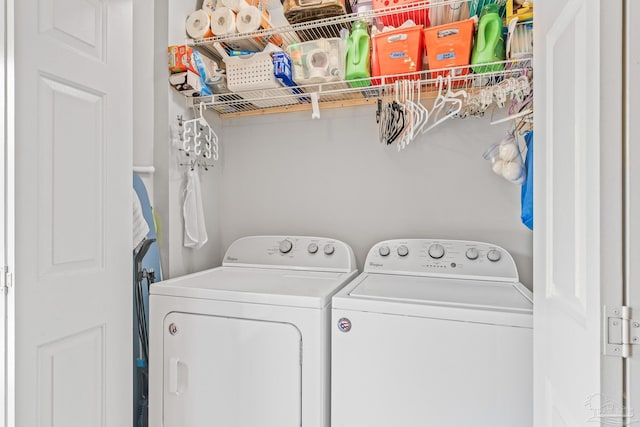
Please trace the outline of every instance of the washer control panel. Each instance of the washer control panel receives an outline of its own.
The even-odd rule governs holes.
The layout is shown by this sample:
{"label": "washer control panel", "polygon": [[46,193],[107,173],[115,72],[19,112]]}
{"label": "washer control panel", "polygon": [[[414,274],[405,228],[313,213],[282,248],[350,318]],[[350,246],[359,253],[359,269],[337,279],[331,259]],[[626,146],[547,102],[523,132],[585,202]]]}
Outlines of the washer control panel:
{"label": "washer control panel", "polygon": [[350,272],[356,269],[355,258],[352,249],[345,243],[331,238],[296,236],[251,236],[237,240],[231,244],[224,257],[223,266],[256,266],[265,267],[301,269],[324,271],[341,271]]}
{"label": "washer control panel", "polygon": [[399,239],[380,242],[370,250],[366,260],[364,271],[372,273],[401,274],[427,276],[454,277],[452,276],[483,278],[487,280],[501,280],[518,281],[518,275],[516,266],[510,254],[501,247],[483,242],[451,240],[413,239]]}

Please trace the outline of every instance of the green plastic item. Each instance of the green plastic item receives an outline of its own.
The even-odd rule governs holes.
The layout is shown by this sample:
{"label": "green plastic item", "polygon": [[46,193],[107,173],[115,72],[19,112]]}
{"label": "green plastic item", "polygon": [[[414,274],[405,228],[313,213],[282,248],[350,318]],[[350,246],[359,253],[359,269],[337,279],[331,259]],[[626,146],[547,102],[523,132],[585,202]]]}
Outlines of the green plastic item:
{"label": "green plastic item", "polygon": [[[345,74],[346,80],[364,79],[371,77],[370,66],[370,39],[367,28],[367,23],[364,21],[358,21],[353,24],[351,33],[348,39],[347,61]],[[348,83],[353,87],[362,87],[371,85],[370,79]]]}
{"label": "green plastic item", "polygon": [[504,64],[496,64],[480,66],[476,64],[484,64],[501,61],[505,61],[505,43],[503,35],[502,19],[499,14],[499,5],[495,4],[488,4],[483,7],[480,17],[475,44],[472,53],[471,60],[472,68],[475,73],[490,72],[499,71],[504,69]]}

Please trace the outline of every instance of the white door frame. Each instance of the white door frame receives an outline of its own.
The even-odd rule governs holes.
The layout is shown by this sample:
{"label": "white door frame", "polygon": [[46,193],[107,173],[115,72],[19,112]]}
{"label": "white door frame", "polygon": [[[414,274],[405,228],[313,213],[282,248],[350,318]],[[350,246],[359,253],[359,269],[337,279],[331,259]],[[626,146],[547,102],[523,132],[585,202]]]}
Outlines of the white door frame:
{"label": "white door frame", "polygon": [[5,198],[6,148],[7,150],[6,125],[7,102],[6,93],[6,70],[8,66],[8,59],[5,44],[7,40],[6,34],[7,30],[6,10],[7,4],[6,0],[2,0],[0,8],[0,58],[2,58],[2,65],[0,69],[0,112],[0,133],[2,140],[0,151],[0,198],[2,205],[0,211],[0,383],[2,387],[0,391],[0,427],[6,427],[6,404],[8,391],[6,373],[7,375],[6,362],[7,346],[8,342],[6,338],[7,330],[6,316],[7,312],[7,294],[6,289],[8,276],[6,255],[7,251],[6,230],[6,213],[8,204]]}
{"label": "white door frame", "polygon": [[[637,24],[640,17],[640,6],[636,0],[624,0],[625,10],[625,66],[625,101],[624,110],[625,190],[625,293],[624,304],[631,307],[634,320],[640,320],[640,268],[637,263],[640,252],[640,220],[638,216],[640,212],[640,171],[637,165],[640,158],[640,113],[640,99],[637,95],[640,88],[638,77],[640,73],[640,29]],[[638,377],[640,370],[640,346],[633,346],[630,357],[625,361],[625,390],[627,398],[625,406],[634,413],[629,425],[635,425],[640,422],[640,381]],[[633,335],[640,335],[636,331]]]}

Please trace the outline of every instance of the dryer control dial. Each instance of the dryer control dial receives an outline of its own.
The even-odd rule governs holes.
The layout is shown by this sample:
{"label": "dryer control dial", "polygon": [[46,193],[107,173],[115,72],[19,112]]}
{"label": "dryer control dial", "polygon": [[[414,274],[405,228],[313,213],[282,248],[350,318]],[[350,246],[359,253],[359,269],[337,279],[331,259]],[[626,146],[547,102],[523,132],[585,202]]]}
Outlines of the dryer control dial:
{"label": "dryer control dial", "polygon": [[397,249],[397,253],[400,257],[404,257],[408,255],[409,254],[409,250],[407,246],[405,245],[400,245]]}
{"label": "dryer control dial", "polygon": [[327,255],[331,255],[335,252],[335,248],[333,244],[326,244],[323,249],[325,254]]}
{"label": "dryer control dial", "polygon": [[496,262],[500,260],[501,258],[501,252],[495,249],[491,249],[493,250],[489,250],[487,254],[487,258],[492,262]]}
{"label": "dryer control dial", "polygon": [[387,246],[381,246],[378,251],[381,256],[384,257],[388,256],[390,253],[390,248]]}
{"label": "dryer control dial", "polygon": [[293,244],[290,240],[286,240],[286,239],[282,241],[281,241],[279,245],[279,251],[284,254],[288,253],[292,250],[293,246]]}
{"label": "dryer control dial", "polygon": [[478,259],[479,255],[477,248],[468,248],[465,254],[468,260],[474,260]]}
{"label": "dryer control dial", "polygon": [[311,254],[315,254],[318,252],[319,248],[317,243],[313,242],[308,245],[308,252]]}
{"label": "dryer control dial", "polygon": [[445,250],[443,246],[440,244],[435,244],[431,245],[428,249],[428,254],[434,259],[438,259],[442,258],[445,254]]}

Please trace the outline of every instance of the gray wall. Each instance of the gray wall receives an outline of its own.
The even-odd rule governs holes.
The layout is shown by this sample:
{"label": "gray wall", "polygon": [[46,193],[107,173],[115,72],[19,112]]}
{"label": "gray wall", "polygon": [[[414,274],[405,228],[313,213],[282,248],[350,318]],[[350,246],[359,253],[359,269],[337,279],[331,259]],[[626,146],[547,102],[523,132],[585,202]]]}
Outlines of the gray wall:
{"label": "gray wall", "polygon": [[373,107],[348,108],[323,111],[321,120],[311,120],[310,113],[292,113],[223,120],[223,146],[221,151],[220,228],[222,250],[238,237],[255,234],[288,234],[328,236],[343,240],[353,246],[360,269],[368,250],[374,243],[384,239],[417,237],[479,240],[501,245],[515,257],[523,284],[532,287],[532,233],[520,223],[520,188],[493,174],[482,154],[487,147],[503,138],[507,130],[505,126],[491,126],[489,118],[452,120],[417,139],[402,152],[378,143]]}

